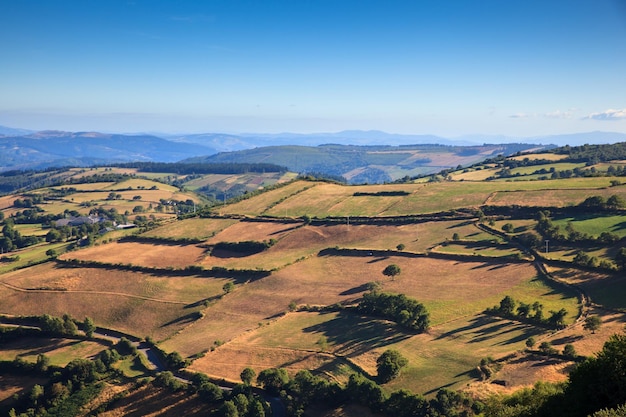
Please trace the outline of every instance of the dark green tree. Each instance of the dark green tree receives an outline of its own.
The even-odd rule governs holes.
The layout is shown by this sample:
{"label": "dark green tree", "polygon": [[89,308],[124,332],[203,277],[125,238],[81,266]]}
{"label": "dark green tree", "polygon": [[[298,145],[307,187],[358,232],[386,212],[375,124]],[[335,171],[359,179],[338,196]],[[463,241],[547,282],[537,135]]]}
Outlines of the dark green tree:
{"label": "dark green tree", "polygon": [[576,358],[577,354],[574,346],[573,345],[568,343],[568,344],[565,345],[563,351],[563,355],[570,358]]}
{"label": "dark green tree", "polygon": [[621,269],[622,270],[626,270],[626,247],[621,247],[623,248],[620,248],[615,256],[615,260]]}
{"label": "dark green tree", "polygon": [[507,295],[501,300],[499,310],[500,313],[506,316],[511,316],[515,310],[516,304],[516,303],[513,298]]}
{"label": "dark green tree", "polygon": [[388,349],[380,355],[377,361],[377,371],[379,380],[384,383],[388,382],[398,376],[402,368],[408,365],[408,361],[399,351],[392,349]]}
{"label": "dark green tree", "polygon": [[89,317],[85,317],[84,321],[83,322],[83,328],[86,336],[89,338],[93,337],[93,335],[96,329],[96,326],[93,320]]}
{"label": "dark green tree", "polygon": [[399,266],[395,264],[390,264],[384,269],[382,273],[386,276],[390,276],[393,280],[396,276],[400,274],[401,270]]}
{"label": "dark green tree", "polygon": [[602,322],[599,316],[588,316],[585,320],[583,326],[584,330],[589,330],[594,334],[596,330],[598,330],[601,326]]}
{"label": "dark green tree", "polygon": [[285,369],[281,368],[270,368],[260,372],[257,378],[257,383],[270,393],[276,395],[289,381],[289,377]]}
{"label": "dark green tree", "polygon": [[248,386],[252,384],[252,382],[256,376],[256,372],[251,368],[247,367],[242,370],[240,377],[243,383]]}

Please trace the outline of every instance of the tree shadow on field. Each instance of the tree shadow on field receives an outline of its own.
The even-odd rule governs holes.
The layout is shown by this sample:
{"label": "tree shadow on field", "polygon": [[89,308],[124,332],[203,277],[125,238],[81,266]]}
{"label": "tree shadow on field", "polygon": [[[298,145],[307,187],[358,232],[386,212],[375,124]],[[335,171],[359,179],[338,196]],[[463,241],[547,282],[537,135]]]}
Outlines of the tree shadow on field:
{"label": "tree shadow on field", "polygon": [[367,262],[369,264],[381,262],[389,259],[389,257],[382,257],[378,258],[371,260]]}
{"label": "tree shadow on field", "polygon": [[484,262],[471,268],[473,270],[485,268],[489,268],[489,267],[493,266],[493,264],[486,262]]}
{"label": "tree shadow on field", "polygon": [[59,341],[55,343],[49,345],[38,347],[22,353],[16,356],[32,356],[36,355],[43,354],[63,348],[74,346],[82,342],[79,340],[69,340],[65,341]]}
{"label": "tree shadow on field", "polygon": [[456,329],[451,330],[442,334],[436,338],[436,340],[445,339],[443,338],[453,337],[461,333],[468,332],[479,328],[487,325],[494,324],[502,320],[486,315],[482,315],[470,320],[470,324]]}
{"label": "tree shadow on field", "polygon": [[447,229],[452,229],[467,226],[473,224],[473,222],[472,220],[468,220],[466,221],[460,222],[447,227]]}
{"label": "tree shadow on field", "polygon": [[412,334],[402,332],[398,326],[384,321],[348,313],[342,311],[337,317],[325,322],[305,328],[303,331],[309,333],[319,333],[326,337],[329,343],[337,346],[335,353],[342,356],[352,357],[360,355],[369,351],[405,340],[413,336]]}
{"label": "tree shadow on field", "polygon": [[567,336],[556,339],[551,340],[552,345],[561,345],[569,343],[572,343],[579,340],[583,339],[585,337],[582,335],[569,335],[571,336]]}
{"label": "tree shadow on field", "polygon": [[302,224],[298,224],[295,226],[289,227],[285,229],[279,230],[268,234],[270,235],[270,236],[288,232],[291,231],[296,230],[302,227]]}
{"label": "tree shadow on field", "polygon": [[181,325],[182,324],[189,324],[201,318],[202,316],[200,312],[193,312],[174,319],[161,325],[162,328],[170,325],[177,324]]}
{"label": "tree shadow on field", "polygon": [[340,295],[344,296],[347,295],[352,295],[368,291],[368,289],[369,285],[366,283],[341,292]]}
{"label": "tree shadow on field", "polygon": [[499,336],[519,330],[519,326],[515,326],[511,327],[511,322],[506,321],[484,328],[478,329],[472,333],[476,335],[467,343],[481,343]]}

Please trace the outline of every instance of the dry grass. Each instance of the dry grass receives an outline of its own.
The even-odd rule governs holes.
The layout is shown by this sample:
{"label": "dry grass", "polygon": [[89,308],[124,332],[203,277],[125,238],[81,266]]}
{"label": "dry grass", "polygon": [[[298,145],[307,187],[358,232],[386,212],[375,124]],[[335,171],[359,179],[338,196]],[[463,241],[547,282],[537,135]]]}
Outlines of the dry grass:
{"label": "dry grass", "polygon": [[158,340],[165,338],[180,330],[193,321],[193,315],[203,307],[194,303],[204,299],[219,296],[226,279],[187,277],[158,277],[144,273],[110,270],[99,268],[58,268],[49,264],[45,264],[3,275],[1,280],[19,288],[55,288],[61,291],[19,291],[12,287],[0,286],[0,311],[12,314],[49,314],[59,316],[67,313],[79,319],[89,316],[99,325],[110,327],[141,337],[151,335]]}
{"label": "dry grass", "polygon": [[[550,288],[534,282],[535,271],[531,266],[523,264],[501,265],[492,265],[480,263],[463,263],[425,258],[385,257],[351,257],[315,256],[280,270],[269,277],[242,286],[206,310],[207,316],[166,343],[169,349],[181,351],[188,355],[208,349],[215,340],[228,341],[285,311],[289,302],[294,301],[298,304],[325,305],[354,300],[365,291],[365,284],[377,280],[384,281],[384,291],[402,292],[425,303],[431,312],[434,325],[465,315],[472,315],[496,304],[507,293],[515,297],[530,292],[529,298],[548,292]],[[381,272],[389,263],[397,263],[403,272],[395,281],[389,281]],[[566,303],[576,305],[576,301],[568,299]],[[560,293],[553,298],[561,298]]]}
{"label": "dry grass", "polygon": [[184,220],[172,222],[155,229],[148,231],[142,236],[168,238],[186,238],[207,239],[220,231],[237,222],[236,220],[226,219],[213,219],[192,218]]}
{"label": "dry grass", "polygon": [[243,257],[211,256],[204,259],[204,267],[220,266],[232,268],[252,268],[261,267],[265,269],[279,268],[303,258],[317,254],[320,250],[336,246],[347,248],[370,250],[395,250],[400,243],[405,245],[405,251],[414,252],[422,252],[450,238],[456,232],[463,238],[478,240],[489,237],[475,227],[472,223],[453,221],[449,222],[436,222],[394,226],[351,225],[343,224],[331,226],[306,226],[298,228],[289,225],[245,223],[235,224],[216,235],[208,243],[215,243],[221,241],[255,240],[260,241],[275,238],[279,241],[269,249],[261,253]]}
{"label": "dry grass", "polygon": [[109,347],[96,342],[57,338],[43,338],[28,337],[3,343],[0,353],[0,360],[12,360],[18,357],[26,361],[35,363],[39,354],[45,354],[50,360],[50,364],[63,367],[75,358],[93,358],[102,351]]}
{"label": "dry grass", "polygon": [[0,210],[4,210],[13,206],[14,202],[16,199],[22,197],[18,195],[6,195],[8,196],[4,196],[0,197]]}
{"label": "dry grass", "polygon": [[7,405],[11,403],[11,399],[14,394],[18,394],[23,392],[26,393],[30,392],[33,386],[37,384],[41,385],[45,385],[48,380],[44,378],[22,375],[18,375],[0,374],[0,405]]}
{"label": "dry grass", "polygon": [[279,239],[292,232],[302,225],[302,223],[288,223],[266,222],[250,222],[244,221],[235,223],[231,221],[231,224],[220,231],[214,236],[206,241],[210,244],[221,242],[261,241],[273,239]]}
{"label": "dry grass", "polygon": [[558,189],[547,192],[542,190],[532,191],[522,191],[500,192],[491,200],[491,204],[496,205],[511,205],[534,206],[545,207],[549,206],[562,207],[572,204],[579,204],[589,197],[594,196],[600,196],[607,198],[613,195],[617,195],[626,198],[626,187],[612,187],[607,189],[592,189],[588,190],[574,189]]}
{"label": "dry grass", "polygon": [[210,415],[212,407],[199,399],[195,394],[191,395],[183,391],[174,393],[170,390],[155,387],[150,384],[141,387],[133,386],[129,386],[124,397],[114,402],[113,405],[104,412],[97,414],[102,417],[143,416],[141,417],[173,417],[199,415]]}
{"label": "dry grass", "polygon": [[305,188],[318,186],[316,184],[304,181],[295,181],[291,183],[273,190],[268,191],[252,198],[243,200],[239,202],[222,207],[216,207],[216,211],[225,214],[233,214],[258,215],[263,214],[268,207],[285,198],[300,192]]}
{"label": "dry grass", "polygon": [[564,159],[568,157],[568,155],[563,155],[551,153],[539,153],[535,154],[525,154],[517,156],[511,157],[508,159],[517,160],[522,160],[526,159],[533,160],[543,160],[558,161]]}
{"label": "dry grass", "polygon": [[179,268],[199,263],[203,260],[205,250],[195,245],[167,245],[132,242],[113,242],[104,245],[94,246],[78,251],[68,253],[62,256],[61,259],[76,259],[86,261],[93,261],[107,263],[119,263],[161,268],[172,267]]}

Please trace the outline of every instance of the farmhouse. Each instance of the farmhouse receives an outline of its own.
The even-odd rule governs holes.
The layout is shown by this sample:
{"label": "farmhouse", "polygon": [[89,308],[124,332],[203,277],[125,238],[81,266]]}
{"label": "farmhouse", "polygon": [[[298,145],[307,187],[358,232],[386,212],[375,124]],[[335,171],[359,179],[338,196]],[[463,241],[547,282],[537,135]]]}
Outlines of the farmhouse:
{"label": "farmhouse", "polygon": [[79,217],[71,217],[58,220],[54,223],[56,227],[71,226],[79,226],[85,224],[94,224],[101,223],[105,221],[105,219],[97,216],[81,216]]}

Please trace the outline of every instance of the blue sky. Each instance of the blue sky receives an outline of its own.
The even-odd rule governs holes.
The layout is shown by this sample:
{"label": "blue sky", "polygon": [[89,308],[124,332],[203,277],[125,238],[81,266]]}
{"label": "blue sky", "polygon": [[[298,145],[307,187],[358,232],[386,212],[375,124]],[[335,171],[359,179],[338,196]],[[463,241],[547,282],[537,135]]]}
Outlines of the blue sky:
{"label": "blue sky", "polygon": [[229,0],[183,1],[141,0],[1,0],[0,5],[0,125],[32,129],[91,130],[114,132],[333,132],[346,129],[381,130],[393,133],[434,134],[451,137],[474,133],[530,136],[600,130],[626,132],[626,3],[621,0],[480,1],[420,0],[405,1],[333,0],[249,1]]}

